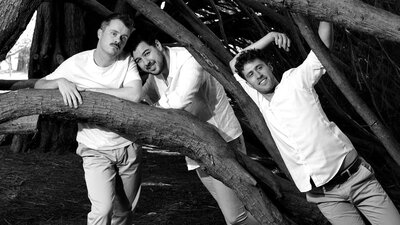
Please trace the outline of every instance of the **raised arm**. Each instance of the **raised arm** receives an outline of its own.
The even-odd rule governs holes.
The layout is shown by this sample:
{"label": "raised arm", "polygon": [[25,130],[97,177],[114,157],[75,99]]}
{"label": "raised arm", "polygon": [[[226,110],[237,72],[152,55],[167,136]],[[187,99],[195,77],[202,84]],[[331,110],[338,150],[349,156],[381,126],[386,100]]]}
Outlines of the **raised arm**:
{"label": "raised arm", "polygon": [[[266,35],[257,41],[243,49],[243,50],[254,49],[261,49],[265,48],[271,44],[273,42],[279,47],[277,48],[282,48],[286,51],[289,51],[290,43],[291,45],[290,39],[285,35],[287,34],[276,32],[271,32]],[[230,62],[230,67],[232,72],[235,73],[235,68],[234,66],[236,62],[236,58],[241,54],[239,52]]]}
{"label": "raised arm", "polygon": [[334,32],[333,31],[333,27],[332,23],[323,21],[321,21],[319,25],[318,32],[319,36],[324,44],[329,48],[331,48],[333,44],[333,36]]}

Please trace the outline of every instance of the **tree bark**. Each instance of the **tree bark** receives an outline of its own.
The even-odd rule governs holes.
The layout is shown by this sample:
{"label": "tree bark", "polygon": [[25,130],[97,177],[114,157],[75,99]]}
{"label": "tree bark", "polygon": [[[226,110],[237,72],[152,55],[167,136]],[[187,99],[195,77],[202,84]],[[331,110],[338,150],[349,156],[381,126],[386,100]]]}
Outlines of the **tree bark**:
{"label": "tree bark", "polygon": [[[135,142],[157,145],[166,148],[175,150],[197,161],[214,177],[220,180],[233,189],[249,211],[263,224],[294,224],[286,216],[282,215],[272,202],[268,199],[260,188],[256,186],[257,182],[237,163],[235,155],[228,147],[227,143],[222,139],[212,125],[200,121],[190,114],[182,110],[171,110],[161,109],[131,102],[100,93],[81,92],[84,102],[77,110],[65,106],[57,90],[31,90],[27,89],[4,94],[0,103],[0,123],[23,116],[35,114],[54,115],[68,119],[76,119],[82,121],[94,123],[108,128]],[[167,126],[164,121],[169,122]]]}
{"label": "tree bark", "polygon": [[[77,5],[70,2],[58,1],[48,1],[42,3],[38,9],[36,24],[31,47],[29,67],[29,78],[41,78],[53,72],[61,63],[72,55],[84,50],[84,39],[86,36],[86,27],[84,19],[85,12]],[[39,125],[39,132],[36,136],[40,144],[37,149],[44,152],[56,150],[73,151],[76,144],[74,137],[76,133],[70,133],[75,131],[76,124],[67,124],[60,120],[48,121],[52,118],[45,118],[41,117]],[[29,79],[27,82],[18,81],[10,87],[15,88],[20,88],[25,85],[33,87],[34,83],[30,83]],[[70,145],[65,145],[65,142],[70,143]],[[24,146],[22,145],[14,145],[17,146]]]}
{"label": "tree bark", "polygon": [[320,20],[329,21],[357,31],[372,35],[379,38],[391,41],[400,42],[400,16],[389,12],[385,10],[374,7],[359,0],[321,0],[317,1],[301,0],[251,0],[261,3],[266,4],[272,8],[287,9],[293,12],[312,16]]}
{"label": "tree bark", "polygon": [[43,0],[10,0],[6,1],[0,1],[0,15],[2,15],[2,19],[0,21],[0,46],[2,46],[0,49],[0,61],[5,60],[6,56],[9,51],[14,45],[19,37],[26,28],[31,18],[35,11],[42,1]]}
{"label": "tree bark", "polygon": [[299,15],[294,18],[300,30],[307,42],[314,51],[326,69],[331,78],[355,109],[369,126],[369,127],[378,138],[398,165],[400,166],[400,145],[389,131],[381,122],[374,112],[370,110],[366,104],[358,95],[354,90],[342,72],[334,64],[329,52],[320,39],[312,30],[310,25],[304,16]]}
{"label": "tree bark", "polygon": [[97,1],[95,0],[72,0],[70,1],[74,3],[80,5],[89,11],[93,11],[100,15],[100,16],[105,17],[112,13],[112,11],[111,11],[103,5]]}
{"label": "tree bark", "polygon": [[171,0],[179,13],[180,13],[191,26],[204,40],[210,47],[214,52],[215,55],[225,63],[227,63],[233,58],[229,52],[221,43],[220,38],[211,31],[193,12],[186,4],[183,0]]}
{"label": "tree bark", "polygon": [[37,132],[37,129],[38,115],[31,115],[33,116],[28,116],[19,118],[5,123],[1,123],[0,126],[0,134],[24,134]]}

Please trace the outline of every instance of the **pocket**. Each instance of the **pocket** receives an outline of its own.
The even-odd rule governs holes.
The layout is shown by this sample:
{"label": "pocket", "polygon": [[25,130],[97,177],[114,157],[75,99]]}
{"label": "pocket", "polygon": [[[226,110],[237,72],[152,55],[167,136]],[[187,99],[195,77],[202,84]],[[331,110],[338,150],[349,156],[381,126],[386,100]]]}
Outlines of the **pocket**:
{"label": "pocket", "polygon": [[372,174],[374,174],[374,171],[370,164],[367,162],[362,158],[361,159],[362,161],[360,166],[365,168],[366,169]]}
{"label": "pocket", "polygon": [[78,143],[78,146],[76,150],[76,154],[80,156],[82,156],[82,152],[84,147],[84,145],[80,143]]}
{"label": "pocket", "polygon": [[90,150],[92,150],[83,144],[79,143],[78,144],[78,148],[77,146],[76,154],[82,157],[87,156],[88,153],[86,153]]}

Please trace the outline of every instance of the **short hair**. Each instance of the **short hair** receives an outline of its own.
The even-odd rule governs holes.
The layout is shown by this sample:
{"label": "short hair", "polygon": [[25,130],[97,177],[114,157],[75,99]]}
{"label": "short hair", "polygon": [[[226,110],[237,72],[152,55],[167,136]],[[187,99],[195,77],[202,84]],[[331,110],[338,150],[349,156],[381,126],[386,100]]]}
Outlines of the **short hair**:
{"label": "short hair", "polygon": [[157,35],[151,32],[146,32],[143,30],[135,30],[131,35],[129,38],[127,43],[125,47],[125,51],[130,52],[131,52],[135,51],[140,42],[144,42],[148,44],[148,45],[155,46],[155,42],[157,39]]}
{"label": "short hair", "polygon": [[251,49],[244,51],[237,57],[235,65],[235,69],[236,69],[239,76],[243,78],[245,78],[243,72],[244,66],[248,63],[253,61],[257,59],[259,59],[263,61],[268,64],[270,63],[270,61],[266,55],[262,50],[258,49]]}
{"label": "short hair", "polygon": [[113,13],[109,15],[102,21],[100,29],[105,29],[105,27],[109,25],[112,20],[117,20],[117,19],[121,21],[130,31],[133,31],[134,29],[134,22],[132,18],[127,14],[119,13]]}

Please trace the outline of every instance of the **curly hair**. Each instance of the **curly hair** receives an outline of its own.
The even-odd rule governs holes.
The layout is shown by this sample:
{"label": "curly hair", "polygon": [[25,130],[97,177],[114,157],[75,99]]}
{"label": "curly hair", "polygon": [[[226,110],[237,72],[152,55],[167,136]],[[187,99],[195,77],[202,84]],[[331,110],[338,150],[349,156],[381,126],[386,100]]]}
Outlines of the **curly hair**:
{"label": "curly hair", "polygon": [[243,78],[244,78],[243,70],[245,65],[248,63],[257,59],[259,59],[267,63],[270,63],[268,58],[261,49],[250,49],[245,51],[244,51],[237,57],[235,65],[235,69],[236,69],[238,74]]}

